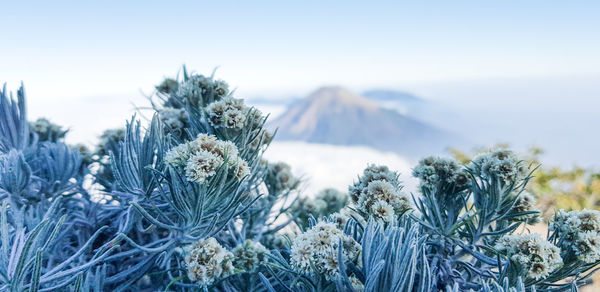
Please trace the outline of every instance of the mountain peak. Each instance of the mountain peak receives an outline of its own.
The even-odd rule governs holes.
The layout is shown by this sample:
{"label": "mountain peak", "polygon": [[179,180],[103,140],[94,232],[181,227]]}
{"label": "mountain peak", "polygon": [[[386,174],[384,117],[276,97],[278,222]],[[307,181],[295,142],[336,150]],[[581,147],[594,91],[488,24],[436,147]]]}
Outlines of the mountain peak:
{"label": "mountain peak", "polygon": [[342,145],[360,145],[369,146],[376,149],[395,152],[407,155],[420,154],[433,148],[444,148],[450,137],[441,130],[392,110],[381,108],[377,103],[338,86],[329,86],[319,88],[306,97],[293,104],[280,116],[271,123],[270,127],[278,127],[277,140],[300,140],[309,142]]}
{"label": "mountain peak", "polygon": [[340,86],[325,86],[319,88],[311,93],[305,100],[313,104],[314,107],[327,108],[331,110],[341,110],[342,108],[355,107],[363,108],[364,110],[373,111],[377,110],[378,106],[376,103],[354,93]]}

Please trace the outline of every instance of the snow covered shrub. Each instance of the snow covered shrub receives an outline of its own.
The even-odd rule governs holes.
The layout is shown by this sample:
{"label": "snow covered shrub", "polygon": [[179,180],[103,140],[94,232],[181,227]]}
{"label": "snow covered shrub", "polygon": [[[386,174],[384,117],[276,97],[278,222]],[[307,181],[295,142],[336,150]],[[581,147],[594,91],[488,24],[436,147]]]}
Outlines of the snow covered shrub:
{"label": "snow covered shrub", "polygon": [[412,172],[420,181],[417,193],[405,194],[397,173],[384,166],[369,165],[345,193],[326,189],[312,198],[300,194],[301,182],[284,162],[269,162],[262,158],[274,135],[265,128],[266,116],[234,96],[226,82],[184,70],[180,77],[165,79],[148,100],[154,112],[147,124],[132,118],[122,128],[104,131],[96,148],[64,144],[66,130],[44,119],[28,122],[23,88],[18,90],[15,99],[3,88],[0,95],[0,291],[441,291],[521,292],[540,291],[573,291],[586,284],[600,262],[600,212],[591,210],[558,212],[551,221],[548,237],[531,234],[526,226],[540,221],[534,197],[524,191],[533,171],[509,150],[486,152],[465,164],[443,157],[424,157]]}

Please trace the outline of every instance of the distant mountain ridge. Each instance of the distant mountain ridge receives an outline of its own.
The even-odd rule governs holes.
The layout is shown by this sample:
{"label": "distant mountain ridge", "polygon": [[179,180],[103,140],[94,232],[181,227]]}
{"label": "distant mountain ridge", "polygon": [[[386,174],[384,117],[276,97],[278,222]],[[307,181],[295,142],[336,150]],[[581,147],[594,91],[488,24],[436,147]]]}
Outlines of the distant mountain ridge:
{"label": "distant mountain ridge", "polygon": [[385,89],[372,89],[363,92],[361,95],[369,99],[379,101],[391,101],[407,103],[423,103],[424,100],[411,93],[400,91],[391,90]]}
{"label": "distant mountain ridge", "polygon": [[353,93],[341,87],[329,86],[318,89],[305,98],[297,101],[288,107],[284,113],[270,123],[269,127],[278,129],[276,140],[299,140],[308,142],[341,145],[359,145],[368,146],[379,150],[395,152],[407,156],[418,156],[442,151],[451,144],[459,140],[456,136],[423,122],[399,113],[394,110],[383,108],[374,101]]}

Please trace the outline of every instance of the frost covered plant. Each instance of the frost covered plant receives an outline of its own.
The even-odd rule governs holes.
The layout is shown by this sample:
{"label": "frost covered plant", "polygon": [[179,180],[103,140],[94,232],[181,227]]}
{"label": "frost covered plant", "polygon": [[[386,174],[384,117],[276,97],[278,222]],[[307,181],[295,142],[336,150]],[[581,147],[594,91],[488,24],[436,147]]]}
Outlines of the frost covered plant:
{"label": "frost covered plant", "polygon": [[234,273],[234,268],[233,263],[234,255],[219,244],[213,237],[200,240],[195,243],[190,245],[185,248],[185,262],[187,269],[188,278],[205,286],[210,285],[215,281],[225,277]]}
{"label": "frost covered plant", "polygon": [[177,90],[175,96],[179,98],[181,104],[186,100],[194,107],[202,107],[207,105],[228,95],[229,91],[229,87],[226,82],[219,80],[215,80],[211,77],[207,77],[203,75],[191,75],[177,86]]}
{"label": "frost covered plant", "polygon": [[175,131],[183,129],[188,121],[188,117],[187,112],[183,109],[174,108],[170,107],[166,107],[159,111],[159,116],[161,120],[165,125],[168,130]]}
{"label": "frost covered plant", "polygon": [[262,244],[258,242],[254,242],[250,240],[246,240],[245,242],[241,243],[232,250],[234,257],[234,266],[239,269],[249,272],[253,272],[261,265],[265,264],[268,260],[267,256],[269,252]]}
{"label": "frost covered plant", "polygon": [[[467,166],[469,181],[464,183],[465,167],[450,159],[427,157],[412,171],[422,182],[413,197],[415,212],[406,212],[410,207],[396,173],[383,166],[370,165],[349,189],[350,207],[344,194],[330,190],[319,193],[314,199],[298,199],[298,210],[308,211],[303,233],[289,225],[300,217],[292,207],[299,183],[285,163],[263,163],[261,158],[271,137],[264,127],[265,117],[251,107],[244,115],[244,126],[212,123],[206,107],[233,99],[226,84],[211,77],[187,73],[184,67],[181,78],[164,80],[150,100],[156,112],[148,126],[132,118],[123,130],[107,130],[102,136],[97,151],[91,156],[59,141],[44,141],[27,119],[23,88],[17,92],[17,101],[0,89],[0,291],[199,291],[320,291],[391,291],[395,292],[466,291],[488,292],[513,291],[572,291],[585,284],[600,262],[600,214],[596,211],[557,212],[548,241],[533,235],[519,235],[537,214],[533,197],[524,192],[529,176],[527,168],[511,152],[501,151],[480,156]],[[168,129],[181,126],[179,133]]]}
{"label": "frost covered plant", "polygon": [[[361,251],[360,245],[351,237],[343,233],[334,223],[324,222],[320,222],[305,232],[297,236],[293,241],[290,253],[291,264],[296,270],[308,275],[312,273],[323,275],[329,280],[335,279],[339,274],[339,270],[340,264],[338,254],[340,247],[341,249],[343,263],[355,260]],[[342,246],[339,245],[341,239]]]}
{"label": "frost covered plant", "polygon": [[30,123],[30,129],[31,133],[37,135],[38,141],[48,141],[55,142],[65,137],[65,135],[69,130],[63,130],[61,125],[56,124],[51,122],[47,119],[43,118],[39,118],[35,121]]}
{"label": "frost covered plant", "polygon": [[355,210],[367,218],[372,216],[385,222],[390,222],[394,219],[406,213],[411,207],[408,196],[402,192],[400,183],[398,179],[398,174],[390,171],[387,167],[371,165],[364,170],[363,174],[355,184],[349,188],[350,194]]}
{"label": "frost covered plant", "polygon": [[290,190],[294,189],[298,186],[299,182],[297,178],[292,175],[291,168],[289,165],[283,162],[278,162],[276,163],[268,163],[265,178],[265,183],[270,193],[278,193],[282,192],[286,190]]}
{"label": "frost covered plant", "polygon": [[562,266],[563,262],[560,253],[560,249],[549,242],[543,239],[537,234],[528,234],[524,235],[506,235],[501,238],[496,245],[497,250],[505,254],[516,267],[523,276],[537,280],[545,278],[551,273]]}
{"label": "frost covered plant", "polygon": [[565,258],[571,258],[573,254],[577,259],[589,264],[600,260],[600,212],[595,210],[587,210],[566,212],[561,209],[554,217],[550,224],[550,230],[554,231],[553,237],[557,240]]}
{"label": "frost covered plant", "polygon": [[240,129],[244,127],[246,120],[246,116],[249,110],[244,104],[242,100],[229,97],[210,103],[206,109],[210,121],[214,127],[221,128]]}
{"label": "frost covered plant", "polygon": [[529,173],[529,169],[525,163],[519,160],[512,151],[506,150],[499,150],[493,152],[481,154],[472,160],[470,167],[473,171],[485,178],[496,179],[505,184],[516,183],[525,178],[526,178]]}
{"label": "frost covered plant", "polygon": [[420,179],[420,187],[429,189],[444,188],[454,188],[456,192],[469,187],[470,177],[463,165],[453,159],[430,156],[419,161],[418,165],[413,170],[413,176]]}
{"label": "frost covered plant", "polygon": [[535,197],[528,192],[523,192],[517,196],[511,211],[512,214],[522,214],[524,215],[517,216],[513,219],[516,220],[525,222],[528,224],[535,224],[540,222],[540,211],[535,205],[536,202]]}
{"label": "frost covered plant", "polygon": [[165,160],[170,166],[184,170],[188,180],[196,182],[201,184],[208,178],[216,174],[219,168],[224,165],[231,171],[234,177],[240,180],[249,174],[249,168],[247,163],[239,156],[237,147],[232,142],[218,140],[214,135],[200,134],[195,140],[178,145],[166,153]]}

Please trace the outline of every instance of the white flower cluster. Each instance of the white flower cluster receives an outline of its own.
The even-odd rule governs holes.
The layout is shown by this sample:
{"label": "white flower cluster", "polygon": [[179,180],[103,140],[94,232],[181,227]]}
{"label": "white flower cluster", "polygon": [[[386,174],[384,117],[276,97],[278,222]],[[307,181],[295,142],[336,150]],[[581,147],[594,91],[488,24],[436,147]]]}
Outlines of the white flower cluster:
{"label": "white flower cluster", "polygon": [[552,272],[562,266],[563,262],[560,253],[560,249],[549,242],[541,238],[539,234],[525,234],[523,235],[505,235],[497,242],[496,247],[497,250],[506,254],[512,262],[518,265],[518,268],[525,272],[526,277],[538,280],[546,277]]}
{"label": "white flower cluster", "polygon": [[246,240],[245,242],[240,244],[233,249],[232,252],[234,256],[234,265],[235,267],[249,272],[253,271],[261,265],[265,264],[267,261],[267,255],[269,252],[261,243],[250,241],[252,240]]}
{"label": "white flower cluster", "polygon": [[539,213],[524,215],[516,217],[516,220],[525,222],[528,224],[535,224],[540,222],[539,209],[535,207],[536,200],[530,193],[526,192],[522,192],[522,193],[518,195],[512,208],[510,213],[519,213],[531,211],[536,211]]}
{"label": "white flower cluster", "polygon": [[198,282],[204,285],[210,285],[216,280],[230,275],[234,273],[234,268],[233,263],[234,255],[221,246],[212,236],[211,238],[203,239],[184,248],[185,256],[184,260],[188,270],[188,278],[193,281]]}
{"label": "white flower cluster", "polygon": [[271,192],[272,191],[278,193],[282,191],[295,189],[299,185],[299,180],[293,176],[291,172],[291,168],[288,164],[281,162],[275,163],[267,163],[267,171],[265,177],[265,182]]}
{"label": "white flower cluster", "polygon": [[206,109],[209,120],[213,126],[219,128],[241,129],[244,127],[249,109],[244,104],[243,100],[227,97],[209,104]]}
{"label": "white flower cluster", "polygon": [[586,263],[594,263],[600,260],[600,212],[595,210],[587,210],[566,212],[561,209],[555,216],[550,225],[550,230],[557,231],[561,238],[561,248],[564,252],[568,252],[572,251],[578,258]]}
{"label": "white flower cluster", "polygon": [[161,121],[170,129],[183,129],[188,120],[187,112],[183,109],[169,107],[165,107],[159,111],[159,116]]}
{"label": "white flower cluster", "polygon": [[[338,249],[342,248],[342,257],[345,262],[355,260],[358,256],[361,250],[361,246],[351,237],[345,234],[332,223],[324,222],[320,222],[294,239],[292,244],[290,257],[292,266],[299,271],[306,274],[315,273],[324,275],[329,280],[335,279],[339,273]],[[342,246],[338,246],[341,238]]]}
{"label": "white flower cluster", "polygon": [[226,96],[229,92],[229,88],[226,82],[219,80],[215,80],[209,77],[206,77],[202,75],[192,75],[185,81],[180,84],[177,89],[176,95],[182,98],[185,98],[189,100],[195,105],[205,106],[208,101],[218,100]]}
{"label": "white flower cluster", "polygon": [[359,181],[349,188],[350,192],[350,197],[356,208],[363,216],[372,216],[385,222],[391,222],[394,218],[403,214],[411,208],[409,198],[401,190],[401,186],[396,173],[389,171],[388,167],[371,165],[364,170],[362,177],[359,177]]}
{"label": "white flower cluster", "polygon": [[446,184],[458,190],[463,189],[468,186],[470,180],[467,172],[463,166],[457,161],[453,159],[443,158],[430,156],[421,160],[417,166],[413,170],[413,176],[420,179],[420,186],[423,188],[433,189],[437,188],[442,184]]}
{"label": "white flower cluster", "polygon": [[470,168],[480,174],[484,178],[498,179],[502,182],[509,184],[526,178],[530,171],[523,161],[519,161],[512,151],[506,150],[499,150],[493,152],[482,154],[476,157],[471,163]]}
{"label": "white flower cluster", "polygon": [[214,175],[221,166],[227,162],[226,166],[235,178],[239,180],[246,176],[250,173],[249,167],[246,161],[239,157],[237,148],[232,142],[218,140],[214,135],[199,134],[196,139],[176,146],[166,153],[165,158],[166,163],[177,168],[184,169],[187,179],[198,183],[202,183],[208,178]]}

